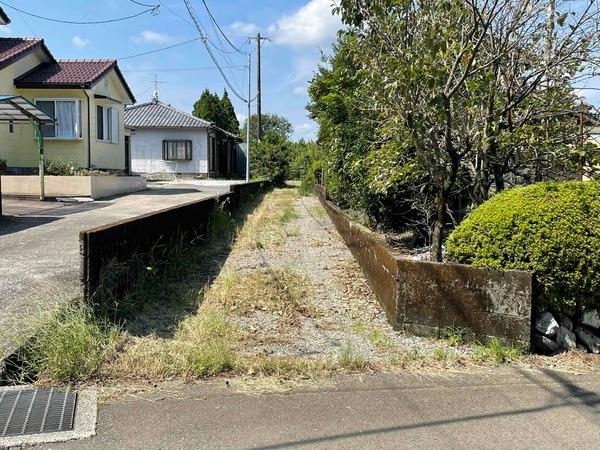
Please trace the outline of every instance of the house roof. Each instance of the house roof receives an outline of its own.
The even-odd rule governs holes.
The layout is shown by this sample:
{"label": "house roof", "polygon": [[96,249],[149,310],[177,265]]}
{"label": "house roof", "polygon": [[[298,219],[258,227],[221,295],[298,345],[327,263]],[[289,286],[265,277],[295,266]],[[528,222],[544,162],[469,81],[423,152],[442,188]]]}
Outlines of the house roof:
{"label": "house roof", "polygon": [[213,126],[211,122],[198,118],[157,100],[128,107],[125,110],[125,122],[126,126],[136,128],[209,128]]}
{"label": "house roof", "polygon": [[0,70],[17,60],[40,48],[46,53],[51,62],[55,62],[54,58],[45,45],[43,39],[33,38],[0,38]]}
{"label": "house roof", "polygon": [[125,126],[131,129],[142,128],[194,128],[205,129],[210,128],[215,129],[232,138],[239,140],[238,136],[220,128],[208,121],[196,117],[157,100],[152,100],[151,102],[130,106],[125,109]]}
{"label": "house roof", "polygon": [[11,23],[11,21],[7,14],[5,13],[1,7],[0,8],[0,25],[6,25],[10,23]]}
{"label": "house roof", "polygon": [[135,103],[135,98],[129,87],[118,66],[116,60],[59,60],[51,63],[43,63],[27,73],[15,79],[15,85],[19,88],[80,88],[89,89],[110,72],[110,70],[114,69],[131,99]]}

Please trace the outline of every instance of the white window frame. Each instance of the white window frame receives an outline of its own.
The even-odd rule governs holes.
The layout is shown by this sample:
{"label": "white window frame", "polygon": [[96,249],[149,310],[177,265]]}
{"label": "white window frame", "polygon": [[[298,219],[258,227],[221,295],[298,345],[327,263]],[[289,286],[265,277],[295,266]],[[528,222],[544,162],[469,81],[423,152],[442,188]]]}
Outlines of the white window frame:
{"label": "white window frame", "polygon": [[[118,107],[106,105],[102,105],[96,104],[96,140],[100,142],[106,143],[119,144],[120,138],[120,113]],[[103,121],[103,134],[102,139],[99,138],[98,133],[98,108],[101,108]]]}
{"label": "white window frame", "polygon": [[[36,106],[38,101],[53,102],[71,102],[75,103],[78,111],[78,123],[76,127],[76,131],[78,136],[72,137],[62,137],[58,136],[50,137],[45,137],[44,135],[44,140],[55,140],[74,141],[78,141],[83,139],[83,129],[82,122],[83,124],[82,109],[82,100],[78,98],[69,98],[47,97],[34,98],[34,103]],[[57,134],[57,130],[58,124],[55,124],[55,134]],[[56,110],[56,105],[55,106],[55,112]]]}

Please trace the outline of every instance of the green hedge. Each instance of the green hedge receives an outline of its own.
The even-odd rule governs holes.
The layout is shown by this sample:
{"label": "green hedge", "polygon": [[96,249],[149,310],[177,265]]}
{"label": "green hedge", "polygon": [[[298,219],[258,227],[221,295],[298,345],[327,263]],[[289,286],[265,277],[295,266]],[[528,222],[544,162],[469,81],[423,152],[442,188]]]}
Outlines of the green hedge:
{"label": "green hedge", "polygon": [[551,182],[516,188],[498,194],[473,211],[450,235],[446,243],[448,260],[472,265],[498,268],[533,270],[540,284],[542,297],[549,305],[561,311],[572,312],[575,307],[585,308],[600,303],[600,181],[586,182]]}

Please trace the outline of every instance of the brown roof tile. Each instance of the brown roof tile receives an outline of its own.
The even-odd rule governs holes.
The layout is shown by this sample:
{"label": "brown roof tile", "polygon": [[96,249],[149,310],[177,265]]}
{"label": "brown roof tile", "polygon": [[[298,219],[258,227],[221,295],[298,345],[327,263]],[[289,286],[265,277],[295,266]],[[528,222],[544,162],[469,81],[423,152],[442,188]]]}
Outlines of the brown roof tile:
{"label": "brown roof tile", "polygon": [[17,87],[68,86],[73,86],[80,87],[86,85],[91,85],[98,81],[116,64],[116,60],[59,60],[54,63],[44,63],[15,80]]}
{"label": "brown roof tile", "polygon": [[43,39],[31,38],[0,38],[0,70],[39,47],[42,47],[48,54],[51,59],[52,57],[45,47]]}
{"label": "brown roof tile", "polygon": [[59,60],[55,62],[42,64],[31,71],[15,79],[15,85],[19,88],[55,88],[59,87],[68,88],[90,88],[110,71],[114,68],[131,98],[134,102],[135,99],[117,65],[117,60]]}

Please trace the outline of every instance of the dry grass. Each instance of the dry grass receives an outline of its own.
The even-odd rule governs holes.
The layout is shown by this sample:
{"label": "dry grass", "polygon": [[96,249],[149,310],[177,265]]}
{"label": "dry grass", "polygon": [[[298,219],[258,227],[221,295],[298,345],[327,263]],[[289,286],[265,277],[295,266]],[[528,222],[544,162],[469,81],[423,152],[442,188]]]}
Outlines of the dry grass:
{"label": "dry grass", "polygon": [[246,222],[237,235],[236,246],[243,249],[254,249],[274,247],[283,245],[286,241],[289,232],[286,228],[286,224],[294,219],[298,216],[294,206],[299,194],[296,189],[289,188],[275,190],[267,194],[260,205],[253,214],[248,217]]}
{"label": "dry grass", "polygon": [[238,357],[235,347],[236,342],[242,338],[242,334],[233,321],[220,311],[205,309],[201,314],[190,316],[180,324],[173,339],[165,339],[154,336],[137,338],[132,338],[119,357],[108,366],[105,375],[110,377],[163,379],[168,377],[179,376],[186,378],[204,376],[212,376],[235,369],[238,365]]}
{"label": "dry grass", "polygon": [[226,271],[219,276],[205,295],[205,304],[217,308],[223,308],[236,314],[244,315],[257,310],[285,315],[291,315],[298,313],[311,317],[319,313],[307,300],[310,293],[310,285],[306,278],[291,270],[269,269],[263,269],[245,272]]}

